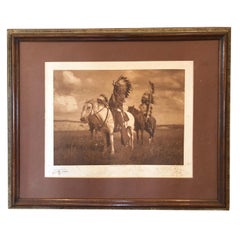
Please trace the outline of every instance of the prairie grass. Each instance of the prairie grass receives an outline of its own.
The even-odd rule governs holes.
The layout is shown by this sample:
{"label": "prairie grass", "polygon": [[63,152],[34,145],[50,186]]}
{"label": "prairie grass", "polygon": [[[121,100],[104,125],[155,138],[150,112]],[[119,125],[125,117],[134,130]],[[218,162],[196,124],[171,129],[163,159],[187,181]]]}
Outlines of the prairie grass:
{"label": "prairie grass", "polygon": [[111,156],[108,152],[104,151],[104,142],[101,133],[96,134],[92,139],[88,130],[75,131],[54,131],[54,165],[88,165],[134,164],[145,164],[152,165],[150,164],[163,165],[179,165],[183,164],[183,126],[170,126],[168,127],[157,127],[154,140],[150,145],[148,142],[148,134],[144,131],[144,144],[137,143],[135,138],[134,145],[134,149],[132,150],[128,147],[122,146],[120,140],[120,133],[114,133],[114,144],[116,153]]}

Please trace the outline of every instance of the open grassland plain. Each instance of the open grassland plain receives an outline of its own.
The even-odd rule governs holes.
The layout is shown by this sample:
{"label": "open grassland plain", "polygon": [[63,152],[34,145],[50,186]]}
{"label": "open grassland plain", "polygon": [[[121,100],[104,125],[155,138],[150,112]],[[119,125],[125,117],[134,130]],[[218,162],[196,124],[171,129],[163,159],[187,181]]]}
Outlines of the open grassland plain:
{"label": "open grassland plain", "polygon": [[115,154],[111,155],[106,151],[104,151],[104,142],[102,134],[98,131],[92,138],[90,133],[87,129],[75,130],[66,130],[60,129],[54,131],[54,165],[122,165],[126,164],[137,165],[183,165],[183,135],[184,129],[183,125],[170,125],[166,126],[158,126],[156,130],[153,142],[149,145],[148,140],[148,134],[144,131],[144,144],[137,143],[135,133],[134,148],[132,151],[130,147],[125,147],[121,144],[120,137],[120,133],[115,133],[114,138]]}

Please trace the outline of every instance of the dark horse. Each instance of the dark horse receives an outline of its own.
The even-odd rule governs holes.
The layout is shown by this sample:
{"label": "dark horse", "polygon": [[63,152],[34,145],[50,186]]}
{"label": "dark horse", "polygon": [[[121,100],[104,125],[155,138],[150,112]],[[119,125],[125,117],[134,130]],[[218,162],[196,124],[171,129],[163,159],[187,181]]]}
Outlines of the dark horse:
{"label": "dark horse", "polygon": [[134,116],[135,120],[135,129],[137,136],[137,143],[139,140],[139,131],[140,129],[141,137],[141,142],[143,145],[143,132],[144,130],[149,133],[149,143],[151,143],[153,139],[156,127],[156,120],[153,116],[149,117],[146,121],[146,118],[143,113],[143,112],[137,109],[133,106],[129,106],[128,109],[129,112]]}

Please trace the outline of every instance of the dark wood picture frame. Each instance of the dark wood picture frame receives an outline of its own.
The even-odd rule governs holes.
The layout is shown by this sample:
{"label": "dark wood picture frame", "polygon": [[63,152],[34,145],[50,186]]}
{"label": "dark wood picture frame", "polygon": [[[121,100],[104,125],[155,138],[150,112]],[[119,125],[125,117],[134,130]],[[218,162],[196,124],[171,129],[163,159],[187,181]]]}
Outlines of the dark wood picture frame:
{"label": "dark wood picture frame", "polygon": [[[230,47],[231,29],[227,27],[215,28],[164,28],[142,29],[29,29],[14,29],[8,30],[8,78],[9,154],[9,208],[91,208],[142,209],[229,209],[229,139],[230,117]],[[167,178],[86,178],[46,179],[43,174],[44,154],[44,61],[141,61],[173,61],[194,60],[193,159],[193,177],[189,179]],[[120,50],[115,46],[120,46]]]}

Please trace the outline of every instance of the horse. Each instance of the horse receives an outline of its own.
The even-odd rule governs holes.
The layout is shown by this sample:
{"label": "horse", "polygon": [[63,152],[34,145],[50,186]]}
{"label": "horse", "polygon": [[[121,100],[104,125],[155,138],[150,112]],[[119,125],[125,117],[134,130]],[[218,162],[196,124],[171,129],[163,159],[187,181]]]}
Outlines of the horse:
{"label": "horse", "polygon": [[[93,129],[100,131],[105,137],[106,144],[103,145],[110,148],[110,153],[113,154],[115,153],[114,142],[114,121],[112,113],[108,106],[101,104],[96,100],[98,99],[92,99],[85,102],[82,109],[80,121],[83,123],[87,123],[92,126],[93,126]],[[134,127],[134,118],[132,114],[127,112],[129,119],[130,120],[126,122],[126,127],[128,132],[129,138],[129,144],[132,150],[133,148],[134,134],[133,135]]]}
{"label": "horse", "polygon": [[133,106],[129,106],[128,108],[128,112],[132,113],[135,119],[135,129],[137,136],[137,142],[139,142],[139,130],[141,134],[141,144],[143,144],[143,135],[144,129],[148,134],[149,132],[149,143],[151,143],[153,139],[156,127],[156,119],[152,116],[149,117],[147,121],[146,122],[146,118],[143,113],[143,112],[137,109]]}

